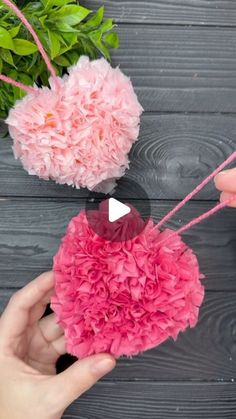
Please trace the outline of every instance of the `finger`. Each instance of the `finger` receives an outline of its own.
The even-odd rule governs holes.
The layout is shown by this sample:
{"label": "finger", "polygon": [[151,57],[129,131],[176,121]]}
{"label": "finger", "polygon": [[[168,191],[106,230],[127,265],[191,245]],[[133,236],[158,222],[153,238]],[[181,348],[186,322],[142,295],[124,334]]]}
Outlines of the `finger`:
{"label": "finger", "polygon": [[215,178],[215,184],[218,190],[228,192],[232,193],[236,193],[236,168],[228,170],[226,170],[219,173]]}
{"label": "finger", "polygon": [[[64,334],[57,339],[51,342],[40,341],[38,334],[32,336],[30,348],[30,359],[36,364],[42,364],[54,366],[60,356],[66,354],[66,346]],[[14,354],[14,349],[13,352]]]}
{"label": "finger", "polygon": [[[229,199],[234,195],[236,194],[234,193],[222,192],[220,197],[220,201],[223,202],[224,202]],[[229,207],[236,208],[236,200],[231,202],[228,205]]]}
{"label": "finger", "polygon": [[56,318],[54,313],[53,313],[41,319],[38,324],[41,332],[45,340],[49,343],[58,339],[63,335],[63,331],[61,327],[56,323]]}
{"label": "finger", "polygon": [[48,272],[41,275],[19,291],[14,294],[11,298],[1,318],[1,336],[5,340],[14,338],[22,334],[25,329],[30,321],[30,314],[32,309],[37,303],[41,303],[45,305],[48,298],[48,294],[53,288],[53,272]]}
{"label": "finger", "polygon": [[34,306],[30,311],[30,318],[29,323],[30,325],[34,325],[38,320],[42,318],[42,317],[45,312],[47,305],[50,303],[52,295],[53,295],[54,291],[55,290],[50,290],[41,301]]}
{"label": "finger", "polygon": [[60,356],[66,354],[66,346],[65,337],[63,334],[61,337],[56,340],[52,342],[51,343],[51,344],[53,347],[58,356]]}
{"label": "finger", "polygon": [[114,358],[107,354],[99,354],[81,360],[76,362],[66,370],[57,376],[52,378],[49,384],[50,386],[49,392],[51,401],[55,399],[55,406],[52,406],[56,413],[63,411],[76,399],[96,383],[101,378],[115,367],[116,362]]}

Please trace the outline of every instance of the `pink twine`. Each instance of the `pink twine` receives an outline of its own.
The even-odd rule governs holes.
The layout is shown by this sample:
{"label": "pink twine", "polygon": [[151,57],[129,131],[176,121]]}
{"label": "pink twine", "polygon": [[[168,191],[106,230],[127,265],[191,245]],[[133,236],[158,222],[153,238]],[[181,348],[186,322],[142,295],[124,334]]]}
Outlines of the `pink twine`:
{"label": "pink twine", "polygon": [[0,74],[0,80],[1,80],[7,83],[15,86],[21,89],[27,91],[25,92],[30,93],[35,92],[35,89],[33,87],[27,86],[21,83],[16,81],[17,80],[11,79],[11,78],[4,75]]}
{"label": "pink twine", "polygon": [[164,239],[159,243],[161,245],[170,239],[178,235],[209,217],[214,214],[228,205],[233,201],[236,201],[236,194],[235,194],[223,202],[219,203],[214,207],[200,216],[194,219],[171,234],[171,235]]}
{"label": "pink twine", "polygon": [[222,170],[229,164],[234,160],[236,159],[236,151],[235,151],[217,168],[204,180],[191,192],[175,207],[164,217],[160,221],[160,222],[154,227],[158,229],[165,223],[180,209],[195,195],[208,183]]}
{"label": "pink twine", "polygon": [[[153,228],[158,229],[176,213],[180,209],[210,181],[222,170],[231,162],[236,159],[236,150],[222,163],[204,180],[191,192],[175,207]],[[223,202],[219,203],[214,207],[208,211],[198,217],[194,218],[194,219],[177,230],[172,234],[159,243],[161,245],[170,239],[178,235],[209,217],[228,205],[229,204],[236,199],[236,194]]]}
{"label": "pink twine", "polygon": [[50,61],[50,60],[42,44],[39,39],[39,38],[31,25],[22,12],[18,9],[16,5],[9,0],[2,0],[16,15],[22,22],[29,31],[31,34],[37,46],[39,51],[43,58],[47,66],[47,67],[51,74],[54,80],[56,85],[60,85],[58,83],[56,72]]}

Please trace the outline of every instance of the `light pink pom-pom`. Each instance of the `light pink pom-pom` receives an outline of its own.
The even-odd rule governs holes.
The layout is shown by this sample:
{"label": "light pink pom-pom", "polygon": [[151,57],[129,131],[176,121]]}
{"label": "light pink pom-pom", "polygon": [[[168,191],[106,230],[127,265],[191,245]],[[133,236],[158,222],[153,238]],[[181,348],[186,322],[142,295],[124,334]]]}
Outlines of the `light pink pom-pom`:
{"label": "light pink pom-pom", "polygon": [[[106,241],[96,235],[88,224],[85,213],[81,212],[78,216],[72,219],[58,252],[54,259],[55,289],[55,294],[52,299],[52,307],[56,314],[59,323],[65,331],[68,352],[80,358],[102,352],[108,352],[117,357],[124,355],[131,356],[152,348],[160,344],[170,337],[176,339],[179,333],[183,331],[188,327],[194,327],[198,319],[199,309],[204,297],[204,289],[202,285],[197,258],[178,235],[161,245],[162,240],[173,233],[170,229],[160,232],[153,228],[153,220],[149,221],[142,233],[134,239],[120,243]],[[138,214],[135,222],[141,222]]]}
{"label": "light pink pom-pom", "polygon": [[140,118],[142,108],[138,101],[130,80],[121,72],[119,68],[113,69],[105,59],[91,61],[86,57],[81,57],[76,65],[68,70],[69,74],[58,80],[61,87],[55,87],[51,79],[51,89],[45,87],[36,89],[35,93],[30,93],[15,105],[9,114],[7,121],[11,135],[14,141],[13,148],[15,157],[20,159],[28,173],[47,180],[51,179],[61,184],[73,185],[78,188],[85,187],[92,189],[102,181],[112,178],[121,178],[129,164],[128,155],[132,145],[138,139]]}

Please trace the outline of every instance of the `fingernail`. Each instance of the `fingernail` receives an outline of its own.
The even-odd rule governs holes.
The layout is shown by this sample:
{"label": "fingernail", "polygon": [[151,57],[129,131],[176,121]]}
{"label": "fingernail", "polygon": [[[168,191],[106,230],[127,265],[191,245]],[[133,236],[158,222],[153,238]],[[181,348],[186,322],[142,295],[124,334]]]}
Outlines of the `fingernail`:
{"label": "fingernail", "polygon": [[91,368],[93,373],[99,376],[102,376],[106,374],[112,370],[115,366],[115,360],[111,358],[105,358],[103,359],[98,361],[93,364]]}
{"label": "fingernail", "polygon": [[226,192],[222,192],[220,196],[220,202],[224,202],[232,197],[234,194],[233,194]]}

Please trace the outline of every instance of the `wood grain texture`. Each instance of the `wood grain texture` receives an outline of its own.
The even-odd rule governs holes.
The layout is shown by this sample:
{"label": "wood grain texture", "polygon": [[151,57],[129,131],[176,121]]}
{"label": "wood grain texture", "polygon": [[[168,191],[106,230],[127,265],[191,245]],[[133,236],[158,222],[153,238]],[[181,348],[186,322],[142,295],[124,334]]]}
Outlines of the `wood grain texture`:
{"label": "wood grain texture", "polygon": [[[0,211],[1,215],[0,226],[0,258],[1,286],[11,287],[23,285],[31,277],[37,273],[50,269],[53,256],[57,250],[62,236],[70,219],[78,213],[85,205],[85,201],[77,200],[73,202],[30,200],[20,200],[6,199],[0,201]],[[207,276],[206,285],[209,290],[236,290],[235,272],[236,268],[236,221],[235,210],[227,209],[188,231],[184,236],[187,242],[194,250],[198,256],[202,272]],[[187,206],[169,223],[170,227],[175,229],[189,220],[210,208],[213,203],[193,202]],[[176,202],[151,201],[152,215],[155,220],[159,219],[173,207]],[[147,216],[145,201],[140,209],[143,216]]]}
{"label": "wood grain texture", "polygon": [[121,0],[117,1],[111,0],[86,0],[85,4],[92,9],[100,6],[105,5],[105,16],[112,17],[118,22],[135,23],[149,23],[162,24],[214,26],[235,26],[236,22],[236,5],[234,0],[168,0],[148,0],[144,2],[143,0]]}
{"label": "wood grain texture", "polygon": [[179,418],[184,419],[235,419],[236,413],[236,385],[233,383],[210,384],[202,383],[189,384],[169,383],[100,383],[70,407],[64,415],[64,419],[101,419],[175,419]]}
{"label": "wood grain texture", "polygon": [[[221,115],[190,115],[172,114],[150,115],[146,114],[142,117],[140,137],[133,147],[130,154],[130,168],[126,173],[126,177],[140,184],[145,190],[150,199],[181,199],[199,183],[236,148],[236,116]],[[78,190],[65,186],[57,185],[53,182],[40,180],[35,176],[29,176],[23,169],[20,162],[14,159],[12,151],[12,141],[8,139],[0,139],[0,196],[28,196],[69,197],[73,198],[80,197],[86,197],[88,192],[84,189]],[[217,199],[219,195],[214,186],[213,181],[209,186],[196,196],[196,199]]]}
{"label": "wood grain texture", "polygon": [[[116,369],[104,380],[113,381],[133,381],[137,380],[148,381],[193,381],[200,380],[222,382],[233,382],[236,376],[236,293],[222,292],[217,293],[208,291],[206,295],[205,300],[200,311],[200,318],[197,326],[193,329],[189,329],[180,335],[176,342],[171,340],[152,350],[146,352],[132,359],[124,358],[120,359]],[[0,290],[0,313],[2,312],[14,290]]]}
{"label": "wood grain texture", "polygon": [[234,29],[226,28],[211,28],[141,25],[129,25],[125,24],[119,28],[121,47],[113,53],[113,65],[119,65],[126,74],[131,77],[142,104],[146,111],[175,112],[236,112],[236,77],[235,73],[236,65],[236,33]]}
{"label": "wood grain texture", "polygon": [[183,27],[175,27],[136,25],[123,25],[119,29],[121,41],[121,48],[114,53],[113,62],[119,64],[126,74],[131,77],[142,104],[146,111],[199,112],[236,112],[236,97],[235,93],[236,83],[235,69],[236,65],[236,32],[232,29],[218,29]]}

